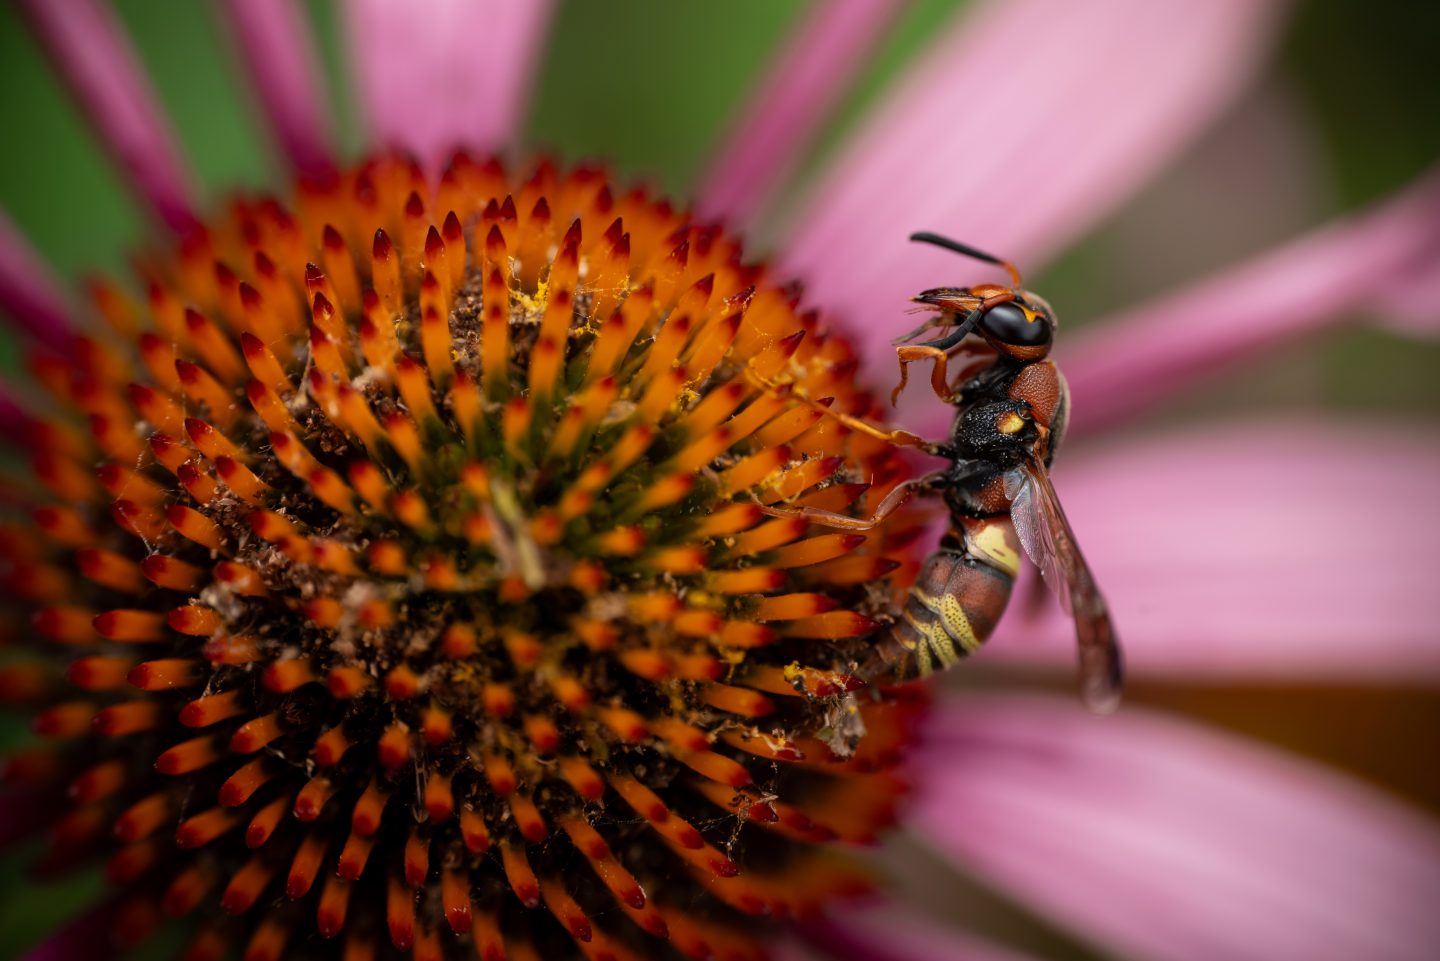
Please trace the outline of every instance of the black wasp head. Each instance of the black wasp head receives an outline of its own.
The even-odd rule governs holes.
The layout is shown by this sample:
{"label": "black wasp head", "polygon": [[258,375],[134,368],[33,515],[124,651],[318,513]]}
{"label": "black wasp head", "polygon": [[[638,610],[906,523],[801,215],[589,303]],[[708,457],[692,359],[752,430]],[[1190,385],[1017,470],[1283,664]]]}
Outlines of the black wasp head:
{"label": "black wasp head", "polygon": [[1047,310],[1028,301],[1029,295],[1022,293],[1015,300],[994,305],[983,312],[978,321],[978,330],[985,339],[998,348],[1048,349],[1053,339],[1054,329],[1053,319]]}
{"label": "black wasp head", "polygon": [[912,300],[955,316],[957,320],[953,331],[946,337],[926,345],[948,350],[972,331],[978,333],[1001,354],[1023,361],[1036,360],[1046,355],[1053,340],[1055,323],[1053,311],[1044,299],[1023,289],[1020,273],[1013,263],[938,234],[923,232],[911,235],[911,240],[941,247],[971,258],[1002,267],[1011,277],[1010,287],[990,285],[968,288],[935,288],[921,292]]}

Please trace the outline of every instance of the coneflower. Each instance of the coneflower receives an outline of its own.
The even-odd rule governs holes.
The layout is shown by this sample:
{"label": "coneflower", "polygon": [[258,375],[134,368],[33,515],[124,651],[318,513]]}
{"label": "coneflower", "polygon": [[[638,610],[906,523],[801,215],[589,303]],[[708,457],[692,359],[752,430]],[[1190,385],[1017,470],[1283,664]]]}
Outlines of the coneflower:
{"label": "coneflower", "polygon": [[[150,231],[116,230],[116,203],[67,135],[66,110],[8,16],[8,174],[0,180],[0,310],[19,338],[55,351],[38,369],[53,391],[12,370],[0,389],[7,467],[29,455],[51,483],[0,479],[0,539],[11,556],[0,633],[0,696],[46,734],[19,739],[0,792],[0,842],[39,870],[9,862],[0,944],[30,961],[109,961],[115,932],[208,955],[370,959],[511,957],[746,958],[920,961],[1100,955],[1152,960],[1430,958],[1440,937],[1440,826],[1353,773],[1426,799],[1414,698],[1440,676],[1431,570],[1440,511],[1349,524],[1360,491],[1408,491],[1440,468],[1417,377],[1396,376],[1392,406],[1347,425],[1286,388],[1289,360],[1257,370],[1271,404],[1237,409],[1233,362],[1309,354],[1339,321],[1378,315],[1434,335],[1440,182],[1433,170],[1407,189],[1252,256],[1300,184],[1305,224],[1334,210],[1306,99],[1255,93],[1313,89],[1273,47],[1317,53],[1314,15],[1286,29],[1288,3],[1259,0],[984,0],[963,4],[825,0],[756,20],[544,0],[217,0],[214,21],[102,0],[17,0]],[[866,385],[887,392],[907,297],[924,288],[985,279],[903,238],[933,228],[1038,269],[1108,221],[1081,274],[1095,281],[1083,301],[1042,279],[1068,325],[1060,355],[1075,408],[1056,484],[1126,636],[1140,703],[1213,704],[1207,684],[1250,688],[1294,748],[1294,696],[1376,685],[1310,744],[1351,773],[1302,760],[1277,745],[1136,705],[1106,720],[1032,691],[1020,660],[1071,670],[1075,626],[1056,609],[1017,603],[984,652],[937,690],[907,748],[908,692],[762,686],[768,681],[855,683],[854,652],[876,650],[877,631],[836,640],[782,636],[799,624],[653,561],[661,550],[707,548],[706,567],[722,573],[777,565],[700,526],[736,505],[834,499],[872,483],[845,511],[870,514],[901,466],[817,419],[780,469],[846,455],[825,488],[721,492],[710,482],[764,444],[757,430],[695,469],[691,500],[614,518],[672,474],[699,409],[739,389],[732,417],[760,403],[871,414],[845,385],[850,356],[759,273],[738,280],[733,237],[692,229],[675,301],[713,271],[703,322],[742,317],[725,361],[653,422],[651,443],[551,544],[540,514],[563,496],[541,480],[617,456],[604,419],[557,462],[549,449],[570,407],[550,397],[515,443],[529,464],[503,448],[507,405],[531,394],[535,340],[513,339],[503,399],[454,340],[453,380],[428,367],[423,307],[478,295],[483,336],[488,228],[505,241],[512,327],[542,329],[570,224],[581,219],[571,303],[596,316],[594,278],[616,216],[631,240],[628,296],[654,294],[683,218],[634,197],[601,214],[595,173],[569,198],[545,190],[550,229],[533,276],[518,237],[539,199],[519,165],[457,204],[437,188],[454,148],[524,157],[528,129],[564,151],[687,182],[687,156],[704,162],[683,203],[772,244],[773,278],[805,282],[804,306],[847,333]],[[179,250],[147,257],[139,282],[98,288],[99,311],[77,307],[67,268],[140,241],[156,251],[206,218],[202,188],[271,180],[242,158],[251,132],[231,92],[251,94],[277,166],[309,179],[351,162],[336,137],[417,157],[432,184],[388,160],[369,171],[383,215],[358,213],[355,175],[303,188],[292,218],[310,251],[285,250],[291,220],[252,202]],[[821,606],[879,620],[908,583],[911,518],[839,558],[786,570],[786,585],[751,597],[822,594]],[[808,923],[783,923],[860,882],[844,857],[887,815],[899,752],[909,786],[883,892]],[[389,372],[366,374],[364,296],[381,227],[397,260],[405,309]],[[509,682],[516,708],[494,716],[472,678],[437,683],[446,619],[466,596],[477,648],[468,660]],[[367,406],[379,427],[411,403],[399,387],[401,349],[428,383],[433,426],[412,419],[426,460],[412,476],[404,426],[371,449],[345,418]],[[781,635],[697,681],[691,608]],[[529,587],[524,575],[586,559],[584,535],[639,527],[638,552],[599,555],[606,584]],[[1108,245],[1186,189],[1209,183],[1203,210],[1107,272]],[[1420,61],[1421,29],[1367,9],[1370,79]],[[603,330],[583,329],[573,314],[557,386],[582,409]],[[531,764],[504,796],[467,759],[485,724]],[[211,663],[289,632],[282,676],[306,656],[315,681],[279,694],[264,684],[271,662]],[[1384,97],[1365,134],[1382,159],[1424,127]],[[466,465],[490,463],[489,487],[490,547],[470,544]],[[657,308],[613,372],[618,403],[674,309]],[[598,609],[627,629],[608,650],[574,647],[573,614]],[[760,719],[700,701],[707,684],[752,691],[776,709]],[[206,736],[213,764],[176,776],[152,768],[172,746]],[[153,865],[86,908],[97,865],[126,847],[119,871]],[[216,675],[214,683],[143,693],[124,680],[141,662],[156,676]],[[328,473],[295,475],[272,451],[271,433],[288,433]],[[245,805],[221,804],[220,787],[253,761],[267,778]],[[477,391],[489,434],[457,436],[459,385]],[[530,909],[511,887],[504,852],[523,851],[541,901]],[[579,942],[545,904],[546,890],[572,897],[591,929]],[[441,641],[380,660],[405,620],[433,628]],[[786,366],[767,379],[761,331],[784,339],[806,331]],[[944,438],[952,408],[891,415],[923,437]],[[427,709],[460,690],[447,742],[426,742]],[[719,879],[662,827],[706,844],[740,871]],[[542,687],[556,663],[589,699],[577,712]],[[395,718],[409,726],[409,759],[387,768],[380,743]],[[618,900],[601,869],[623,866],[647,897],[641,909]],[[266,872],[266,886],[238,917],[220,907],[227,890]],[[738,790],[681,759],[734,761],[753,781]],[[425,789],[458,761],[445,820],[432,818]],[[430,871],[417,888],[406,882],[404,855],[417,826]],[[246,311],[279,329],[264,353],[245,355]],[[389,904],[416,912],[411,949],[392,947]],[[618,770],[655,796],[645,820],[610,781]],[[536,620],[482,648],[483,627],[525,608]],[[57,646],[28,620],[41,607],[82,640]],[[531,799],[547,837],[525,840],[511,798]],[[215,523],[219,551],[194,543],[169,524],[172,505],[187,530]],[[555,725],[558,749],[541,754],[524,722],[536,715]],[[1203,278],[1176,264],[1192,246],[1227,266]],[[566,827],[592,828],[611,854],[593,864]],[[159,642],[102,639],[93,618],[113,612],[108,631],[159,631]],[[261,540],[248,516],[267,509],[295,529]],[[627,739],[594,719],[615,706],[640,718]],[[464,238],[465,272],[446,292],[454,239],[450,206]],[[115,523],[113,501],[127,500],[153,549]],[[332,939],[316,923],[327,891],[346,919]],[[328,304],[312,346],[311,261]],[[1213,389],[1181,417],[1159,412],[1200,383]],[[605,793],[592,803],[565,778],[589,768]],[[1337,43],[1315,63],[1351,63],[1365,43]],[[346,545],[355,574],[295,562],[285,549],[343,565]],[[1134,291],[1183,275],[1190,282],[1139,304]],[[102,437],[130,460],[100,449],[83,414],[100,405]],[[715,125],[725,96],[744,87],[728,133]],[[465,812],[490,840],[479,857],[466,846]],[[446,248],[444,272],[423,254],[431,225]],[[288,426],[275,432],[243,389],[253,377],[262,404]],[[244,842],[262,810],[276,825],[258,848]],[[470,586],[482,560],[507,584]],[[456,882],[471,881],[469,933],[460,910]],[[1216,161],[1243,152],[1244,184]],[[408,234],[403,207],[415,192],[422,215]],[[680,598],[669,621],[642,600]],[[671,677],[647,680],[634,648]],[[630,918],[664,919],[668,940]],[[215,65],[241,66],[234,92]],[[345,250],[356,282],[330,264]],[[322,360],[314,395],[305,356]]]}
{"label": "coneflower", "polygon": [[779,504],[865,512],[907,474],[893,448],[839,426],[825,408],[866,413],[851,354],[721,230],[702,227],[639,189],[617,193],[597,169],[561,173],[544,161],[520,178],[459,155],[436,183],[410,163],[384,157],[299,188],[292,211],[273,199],[245,200],[141,266],[143,303],[111,283],[92,288],[109,331],[32,365],[61,410],[29,424],[35,483],[3,538],[7,588],[45,643],[3,670],[5,697],[33,702],[44,745],[12,759],[8,774],[54,822],[44,863],[54,870],[101,853],[109,880],[123,888],[115,919],[122,939],[136,941],[164,914],[198,919],[189,961],[217,958],[238,942],[247,961],[274,961],[289,942],[336,938],[347,958],[368,957],[382,940],[417,957],[614,957],[759,957],[741,916],[804,917],[865,881],[829,842],[866,842],[890,818],[908,706],[858,673],[873,632],[891,607],[917,526],[900,519],[867,534],[833,532],[761,510]]}

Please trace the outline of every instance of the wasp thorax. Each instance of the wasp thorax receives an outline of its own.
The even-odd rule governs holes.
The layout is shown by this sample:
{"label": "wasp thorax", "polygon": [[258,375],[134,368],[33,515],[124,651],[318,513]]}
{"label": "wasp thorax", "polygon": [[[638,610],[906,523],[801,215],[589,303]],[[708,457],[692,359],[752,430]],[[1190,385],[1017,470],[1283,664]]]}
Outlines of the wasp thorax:
{"label": "wasp thorax", "polygon": [[866,841],[890,820],[909,707],[856,676],[880,623],[909,586],[916,521],[902,513],[862,533],[835,531],[761,509],[798,506],[865,517],[907,474],[890,444],[842,428],[823,410],[865,415],[871,402],[849,381],[855,358],[720,229],[697,226],[639,190],[616,194],[599,172],[540,166],[523,179],[461,157],[433,184],[410,164],[381,159],[298,193],[293,211],[272,200],[242,201],[170,256],[146,261],[138,299],[118,284],[97,287],[109,344],[35,362],[58,410],[32,424],[39,495],[17,506],[0,546],[9,567],[6,603],[45,639],[5,668],[4,696],[32,707],[47,740],[11,758],[9,778],[37,797],[69,792],[74,806],[56,811],[46,865],[57,872],[102,853],[121,894],[116,923],[135,938],[164,913],[198,918],[190,958],[217,957],[235,942],[255,961],[295,948],[314,955],[388,944],[419,957],[758,957],[750,915],[805,916],[865,885],[834,843]]}

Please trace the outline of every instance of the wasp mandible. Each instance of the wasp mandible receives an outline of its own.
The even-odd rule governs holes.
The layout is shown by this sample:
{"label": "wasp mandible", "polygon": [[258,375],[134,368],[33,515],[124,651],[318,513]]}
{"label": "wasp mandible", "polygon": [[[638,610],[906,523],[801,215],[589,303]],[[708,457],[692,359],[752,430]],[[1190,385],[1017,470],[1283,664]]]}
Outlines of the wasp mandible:
{"label": "wasp mandible", "polygon": [[[878,677],[928,673],[975,652],[992,633],[1009,600],[1024,550],[1076,625],[1082,697],[1091,708],[1104,713],[1118,704],[1123,672],[1121,655],[1107,606],[1051,484],[1049,467],[1064,435],[1069,402],[1065,379],[1049,356],[1056,324],[1052,308],[1025,288],[1014,264],[934,233],[913,234],[910,240],[936,245],[1006,270],[1011,284],[923,290],[913,301],[938,314],[896,343],[902,375],[891,402],[906,385],[909,363],[933,360],[932,386],[938,397],[956,408],[950,439],[935,444],[902,430],[886,431],[857,418],[824,409],[850,427],[897,444],[916,447],[949,461],[948,467],[897,486],[867,519],[810,508],[764,508],[768,514],[804,517],[820,525],[857,530],[872,529],[915,494],[943,497],[950,515],[950,529],[923,564],[902,611],[878,649],[880,665],[866,672]],[[904,343],[933,328],[947,329],[940,337],[918,344]],[[962,353],[966,362],[952,382],[947,363]]]}

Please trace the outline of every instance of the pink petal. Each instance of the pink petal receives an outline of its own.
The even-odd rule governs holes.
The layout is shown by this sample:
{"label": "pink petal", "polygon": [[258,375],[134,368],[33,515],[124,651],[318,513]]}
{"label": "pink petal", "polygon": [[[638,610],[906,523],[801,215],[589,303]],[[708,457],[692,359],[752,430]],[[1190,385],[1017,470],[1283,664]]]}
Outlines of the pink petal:
{"label": "pink petal", "polygon": [[293,0],[223,0],[222,6],[261,105],[281,149],[296,171],[306,174],[323,174],[333,168],[330,140],[331,125],[315,47],[305,15]]}
{"label": "pink petal", "polygon": [[524,4],[499,0],[435,0],[419,5],[410,0],[355,0],[346,7],[353,70],[373,138],[380,146],[407,149],[431,166],[440,166],[458,146],[480,151],[497,151],[509,145],[517,133],[535,59],[552,10],[551,0],[527,0]]}
{"label": "pink petal", "polygon": [[36,341],[61,352],[69,350],[74,332],[69,316],[69,311],[57,281],[46,265],[6,215],[0,211],[0,309],[13,320],[18,327]]}
{"label": "pink petal", "polygon": [[781,52],[758,83],[738,123],[729,131],[697,195],[702,216],[745,223],[783,180],[855,78],[871,50],[885,35],[887,26],[902,11],[904,0],[836,0],[814,5],[782,45]]}
{"label": "pink petal", "polygon": [[914,230],[938,230],[1015,260],[1030,269],[1099,221],[1195,139],[1246,87],[1268,53],[1285,4],[1274,0],[1206,0],[1162,5],[1147,0],[1100,0],[1085,4],[1045,0],[993,0],[977,5],[936,41],[863,128],[811,194],[788,244],[785,266],[807,282],[810,295],[848,320],[879,356],[890,353],[880,347],[905,328],[899,315],[915,291],[974,279],[982,265],[961,263],[954,255],[905,242]]}
{"label": "pink petal", "polygon": [[[849,905],[822,920],[798,926],[797,935],[809,948],[821,950],[823,957],[856,961],[1025,961],[1025,955],[983,942],[971,935],[940,925],[911,910],[895,904],[870,907]],[[783,942],[776,954],[778,961],[805,961],[816,956]]]}
{"label": "pink petal", "polygon": [[1109,718],[1090,717],[1078,704],[1035,697],[980,696],[938,710],[930,729],[933,740],[917,761],[928,777],[911,815],[911,827],[982,877],[1118,955],[1166,961],[1272,961],[1276,959],[1397,961],[1432,958],[1440,929],[1440,826],[1376,790],[1314,764],[1250,742],[1134,708]]}
{"label": "pink petal", "polygon": [[1440,272],[1432,258],[1395,278],[1388,290],[1381,294],[1379,307],[1386,312],[1388,324],[1399,332],[1433,338],[1440,335]]}
{"label": "pink petal", "polygon": [[117,906],[115,900],[108,900],[89,909],[78,917],[68,922],[45,940],[22,956],[21,961],[107,961],[121,952],[110,932]]}
{"label": "pink petal", "polygon": [[[1132,674],[1151,676],[1433,684],[1440,680],[1440,591],[1435,590],[1435,545],[1440,542],[1440,515],[1429,494],[1440,482],[1440,434],[1431,428],[1273,420],[1236,423],[1144,436],[1057,459],[1056,488],[1110,605]],[[1022,582],[996,636],[978,656],[983,660],[1033,660],[1068,665],[1074,660],[1073,626],[1047,594],[1037,606],[1034,585]]]}
{"label": "pink petal", "polygon": [[1259,258],[1155,303],[1135,308],[1065,342],[1058,354],[1074,397],[1071,430],[1086,431],[1107,426],[1140,413],[1238,360],[1302,337],[1373,306],[1396,287],[1420,298],[1429,290],[1431,327],[1440,313],[1435,276],[1440,273],[1440,174],[1438,170],[1384,205],[1337,222]]}
{"label": "pink petal", "polygon": [[189,197],[191,178],[163,113],[123,31],[107,5],[93,0],[21,0],[22,6],[89,121],[139,193],[162,222],[179,232],[195,224]]}

